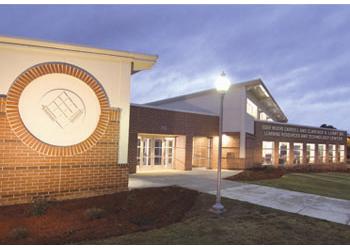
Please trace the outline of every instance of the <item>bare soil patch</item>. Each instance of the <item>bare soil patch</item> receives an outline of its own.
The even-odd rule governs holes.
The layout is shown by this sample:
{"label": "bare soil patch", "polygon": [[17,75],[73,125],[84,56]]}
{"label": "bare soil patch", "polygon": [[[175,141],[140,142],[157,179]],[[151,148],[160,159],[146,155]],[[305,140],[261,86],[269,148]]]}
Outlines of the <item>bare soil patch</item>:
{"label": "bare soil patch", "polygon": [[134,233],[117,237],[112,237],[96,241],[85,242],[81,244],[158,244],[182,244],[207,244],[211,245],[228,244],[251,244],[255,245],[260,244],[286,244],[290,245],[301,244],[310,244],[314,245],[327,244],[350,244],[350,226],[321,220],[296,214],[286,212],[266,207],[259,206],[240,201],[223,198],[223,203],[226,209],[225,213],[219,216],[209,212],[209,208],[215,203],[215,196],[202,193],[198,197],[194,206],[186,215],[184,220],[158,229]]}
{"label": "bare soil patch", "polygon": [[116,236],[158,228],[177,222],[181,221],[185,215],[193,206],[199,193],[198,192],[177,187],[165,187],[161,188],[135,189],[131,191],[89,198],[49,203],[45,214],[37,216],[33,214],[33,205],[31,204],[0,207],[0,244],[63,244],[88,240],[105,238],[111,236]]}

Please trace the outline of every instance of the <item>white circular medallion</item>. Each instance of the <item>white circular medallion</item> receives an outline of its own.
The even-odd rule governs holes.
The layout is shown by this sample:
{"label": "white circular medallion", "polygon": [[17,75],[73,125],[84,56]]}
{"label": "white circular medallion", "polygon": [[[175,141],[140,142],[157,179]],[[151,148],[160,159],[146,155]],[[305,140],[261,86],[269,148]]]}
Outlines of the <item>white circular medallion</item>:
{"label": "white circular medallion", "polygon": [[99,101],[94,91],[84,82],[79,79],[69,75],[54,73],[41,76],[32,81],[23,91],[19,100],[19,113],[24,124],[30,133],[38,139],[48,144],[59,146],[69,146],[77,144],[87,139],[95,130],[98,124],[101,111]]}

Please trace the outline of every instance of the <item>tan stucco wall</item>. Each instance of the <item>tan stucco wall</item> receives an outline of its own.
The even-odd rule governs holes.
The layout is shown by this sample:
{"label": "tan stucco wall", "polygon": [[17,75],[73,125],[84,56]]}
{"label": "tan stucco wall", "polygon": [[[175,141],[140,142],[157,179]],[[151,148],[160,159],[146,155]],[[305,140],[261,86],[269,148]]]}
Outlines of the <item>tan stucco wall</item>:
{"label": "tan stucco wall", "polygon": [[70,51],[52,48],[33,47],[20,45],[8,44],[3,44],[0,41],[0,94],[6,95],[11,85],[18,76],[24,71],[37,64],[48,62],[63,62],[75,65],[87,71],[95,77],[103,86],[109,99],[111,107],[121,108],[120,125],[119,154],[118,158],[120,164],[127,163],[128,148],[129,122],[130,85],[131,65],[131,59],[121,58],[114,56],[98,54],[86,53],[79,51]]}

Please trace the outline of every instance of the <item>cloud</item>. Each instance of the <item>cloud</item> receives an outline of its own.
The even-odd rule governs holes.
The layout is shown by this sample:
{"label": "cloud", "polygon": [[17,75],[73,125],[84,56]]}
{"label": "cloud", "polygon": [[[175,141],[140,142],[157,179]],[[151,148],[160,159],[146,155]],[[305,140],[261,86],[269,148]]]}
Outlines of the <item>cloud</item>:
{"label": "cloud", "polygon": [[350,72],[350,34],[347,27],[350,22],[350,6],[316,5],[202,5],[198,6],[188,5],[167,6],[163,5],[43,5],[31,6],[25,5],[8,6],[0,5],[0,34],[82,44],[97,47],[140,52],[159,55],[159,60],[152,70],[137,73],[132,78],[132,102],[141,103],[206,89],[212,87],[216,77],[224,69],[233,82],[245,81],[259,77],[263,80],[292,123],[315,125],[331,123],[335,126],[350,130],[350,119],[347,114]]}

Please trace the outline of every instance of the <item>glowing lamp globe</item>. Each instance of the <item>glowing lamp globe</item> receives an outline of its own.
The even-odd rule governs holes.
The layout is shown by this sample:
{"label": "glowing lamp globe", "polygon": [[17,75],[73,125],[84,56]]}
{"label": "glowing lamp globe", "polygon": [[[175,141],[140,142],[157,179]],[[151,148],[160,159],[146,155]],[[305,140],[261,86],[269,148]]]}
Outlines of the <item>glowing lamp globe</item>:
{"label": "glowing lamp globe", "polygon": [[224,72],[222,72],[222,73],[218,78],[215,83],[215,86],[217,91],[222,93],[227,92],[231,84],[229,80]]}

